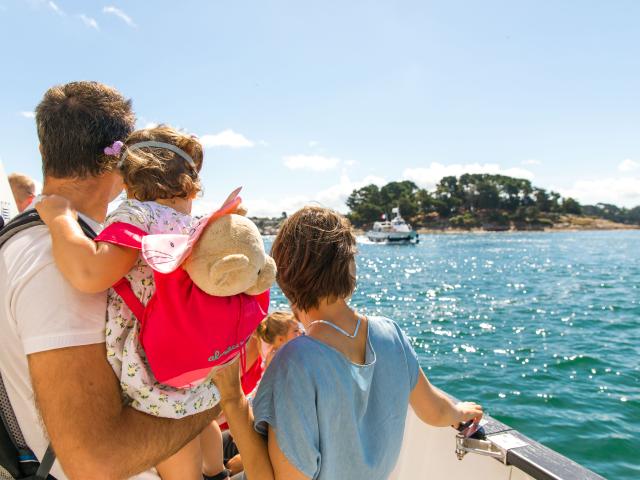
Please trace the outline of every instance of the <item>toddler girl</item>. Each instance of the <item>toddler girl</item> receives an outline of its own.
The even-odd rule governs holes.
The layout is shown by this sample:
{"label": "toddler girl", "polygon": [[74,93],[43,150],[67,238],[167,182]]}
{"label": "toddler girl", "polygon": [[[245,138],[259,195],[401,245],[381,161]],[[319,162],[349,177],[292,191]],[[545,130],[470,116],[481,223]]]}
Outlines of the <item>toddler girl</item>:
{"label": "toddler girl", "polygon": [[[192,231],[191,203],[200,190],[199,172],[203,162],[203,150],[197,139],[164,124],[155,128],[136,131],[123,143],[119,141],[105,148],[105,154],[120,157],[119,169],[122,174],[127,197],[107,218],[106,226],[119,222],[131,225],[149,234],[169,233],[188,234]],[[49,227],[52,238],[53,252],[58,268],[74,287],[85,292],[98,292],[109,288],[122,278],[128,280],[136,297],[145,305],[155,292],[153,272],[136,249],[102,242],[94,242],[85,237],[65,199],[58,197],[45,197],[35,206],[41,217]],[[155,379],[139,341],[140,324],[120,296],[110,288],[107,299],[106,347],[108,360],[119,379],[125,401],[140,411],[157,416],[176,418],[197,413],[214,406],[219,401],[217,389],[208,379],[196,386],[180,389],[161,384]],[[201,480],[204,473],[215,478],[226,478],[222,457],[221,434],[215,422],[181,450],[156,467],[163,480],[184,479]]]}
{"label": "toddler girl", "polygon": [[303,334],[304,330],[291,312],[281,311],[275,311],[270,314],[261,322],[256,331],[258,336],[265,346],[262,350],[263,356],[264,368],[268,367],[273,357],[280,347],[289,341]]}

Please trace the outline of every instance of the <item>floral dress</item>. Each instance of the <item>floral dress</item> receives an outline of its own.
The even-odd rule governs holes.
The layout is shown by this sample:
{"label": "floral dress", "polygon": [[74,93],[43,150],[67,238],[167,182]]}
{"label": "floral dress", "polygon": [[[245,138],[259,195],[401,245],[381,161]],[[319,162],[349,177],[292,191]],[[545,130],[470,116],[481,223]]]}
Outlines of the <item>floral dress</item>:
{"label": "floral dress", "polygon": [[[149,414],[169,418],[179,418],[197,413],[212,407],[219,402],[219,393],[210,378],[199,385],[186,389],[177,389],[160,383],[155,379],[139,341],[140,324],[115,290],[109,289],[107,307],[106,336],[107,358],[119,379],[125,402],[129,403],[136,409]],[[107,218],[106,225],[122,222],[135,226],[150,234],[169,233],[187,234],[191,231],[193,218],[164,205],[154,202],[142,202],[130,199],[124,201]],[[153,271],[140,256],[136,263],[126,276],[130,283],[134,293],[145,306],[155,291]]]}

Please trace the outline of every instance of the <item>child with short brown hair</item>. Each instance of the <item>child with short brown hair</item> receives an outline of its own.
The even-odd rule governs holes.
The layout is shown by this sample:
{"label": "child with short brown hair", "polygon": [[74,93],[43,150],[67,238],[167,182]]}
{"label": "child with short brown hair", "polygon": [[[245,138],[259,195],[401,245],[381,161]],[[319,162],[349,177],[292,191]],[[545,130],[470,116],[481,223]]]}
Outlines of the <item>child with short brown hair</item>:
{"label": "child with short brown hair", "polygon": [[[281,348],[263,377],[253,403],[254,425],[249,424],[251,419],[235,374],[222,373],[215,378],[222,396],[221,404],[235,435],[240,452],[247,460],[246,469],[248,477],[331,480],[341,478],[364,480],[388,478],[399,456],[409,404],[423,422],[438,426],[456,425],[471,420],[478,422],[483,409],[475,403],[455,403],[429,383],[421,368],[410,341],[397,323],[385,317],[364,315],[349,307],[348,300],[356,286],[356,242],[349,221],[338,213],[321,207],[305,207],[286,219],[273,244],[272,255],[278,267],[277,279],[297,318],[305,327],[306,335],[292,340]],[[264,438],[255,435],[252,427],[268,439],[268,448],[264,448]]]}

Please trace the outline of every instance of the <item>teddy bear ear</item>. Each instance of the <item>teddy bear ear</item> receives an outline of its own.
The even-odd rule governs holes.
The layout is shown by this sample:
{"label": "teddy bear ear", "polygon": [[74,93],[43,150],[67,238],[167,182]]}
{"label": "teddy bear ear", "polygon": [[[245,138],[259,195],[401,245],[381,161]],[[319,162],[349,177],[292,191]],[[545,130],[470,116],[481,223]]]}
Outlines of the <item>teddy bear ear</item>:
{"label": "teddy bear ear", "polygon": [[265,263],[262,269],[260,270],[257,281],[255,285],[245,292],[250,295],[258,295],[264,292],[270,288],[275,282],[276,276],[277,271],[275,261],[271,257],[267,256]]}
{"label": "teddy bear ear", "polygon": [[244,203],[240,203],[236,208],[234,212],[233,213],[237,215],[243,216],[247,217],[246,216],[248,212],[248,209],[247,209],[245,204]]}
{"label": "teddy bear ear", "polygon": [[214,285],[219,286],[223,286],[229,282],[230,274],[235,271],[244,269],[249,266],[249,259],[246,255],[240,254],[235,254],[231,255],[228,255],[214,263],[210,268],[210,277]]}

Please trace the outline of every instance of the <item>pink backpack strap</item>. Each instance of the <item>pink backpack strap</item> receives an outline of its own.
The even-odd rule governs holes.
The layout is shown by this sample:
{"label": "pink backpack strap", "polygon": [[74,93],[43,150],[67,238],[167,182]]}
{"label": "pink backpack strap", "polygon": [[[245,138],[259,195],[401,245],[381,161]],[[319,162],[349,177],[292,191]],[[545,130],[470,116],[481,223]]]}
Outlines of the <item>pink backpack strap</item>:
{"label": "pink backpack strap", "polygon": [[106,227],[94,240],[97,242],[103,242],[140,250],[142,243],[142,238],[148,235],[148,233],[141,229],[133,225],[123,222],[116,222]]}
{"label": "pink backpack strap", "polygon": [[[146,236],[147,232],[135,226],[122,222],[116,222],[106,227],[95,239],[96,242],[103,242],[140,250],[142,242],[142,238]],[[143,321],[145,307],[142,302],[138,299],[133,291],[130,283],[126,278],[122,278],[112,287],[116,293],[120,296],[127,306],[132,312],[141,324]]]}
{"label": "pink backpack strap", "polygon": [[142,324],[144,315],[145,307],[134,293],[130,283],[126,278],[122,278],[112,287],[114,290],[122,299],[135,316],[138,321]]}

